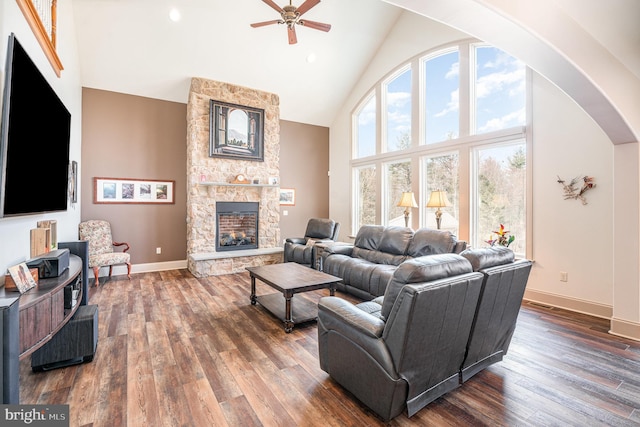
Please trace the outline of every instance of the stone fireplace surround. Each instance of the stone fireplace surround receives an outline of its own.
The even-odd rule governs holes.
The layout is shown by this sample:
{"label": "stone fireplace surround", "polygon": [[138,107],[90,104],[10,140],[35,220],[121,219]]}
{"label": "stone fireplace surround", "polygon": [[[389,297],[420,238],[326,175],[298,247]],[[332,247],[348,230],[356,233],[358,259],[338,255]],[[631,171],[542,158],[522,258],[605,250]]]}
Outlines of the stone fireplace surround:
{"label": "stone fireplace surround", "polygon": [[[187,245],[188,270],[197,277],[202,277],[243,272],[248,267],[282,262],[282,248],[280,244],[279,213],[279,186],[268,184],[270,178],[275,177],[279,181],[279,99],[277,95],[257,90],[201,78],[192,78],[187,108]],[[264,123],[264,162],[209,157],[209,103],[210,99],[246,106],[263,109],[265,114]],[[258,249],[216,252],[216,201],[245,202],[259,202]],[[229,184],[237,174],[243,174],[252,181],[257,179],[259,184]]]}

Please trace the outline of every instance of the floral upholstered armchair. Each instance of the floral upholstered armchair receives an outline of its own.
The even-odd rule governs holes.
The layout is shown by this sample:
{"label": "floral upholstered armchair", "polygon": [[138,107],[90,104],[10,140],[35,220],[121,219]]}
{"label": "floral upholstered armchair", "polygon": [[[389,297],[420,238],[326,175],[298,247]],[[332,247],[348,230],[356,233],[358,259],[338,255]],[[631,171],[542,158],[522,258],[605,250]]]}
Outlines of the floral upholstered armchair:
{"label": "floral upholstered armchair", "polygon": [[[129,250],[129,244],[125,242],[115,242],[112,238],[110,223],[104,220],[90,220],[79,223],[79,239],[89,241],[89,263],[88,267],[93,269],[95,280],[94,285],[99,287],[99,269],[104,266],[109,266],[109,277],[111,277],[113,265],[126,264],[127,268],[127,276],[130,280],[131,269],[130,256],[126,251]],[[115,252],[113,247],[119,247],[124,246],[123,252]]]}

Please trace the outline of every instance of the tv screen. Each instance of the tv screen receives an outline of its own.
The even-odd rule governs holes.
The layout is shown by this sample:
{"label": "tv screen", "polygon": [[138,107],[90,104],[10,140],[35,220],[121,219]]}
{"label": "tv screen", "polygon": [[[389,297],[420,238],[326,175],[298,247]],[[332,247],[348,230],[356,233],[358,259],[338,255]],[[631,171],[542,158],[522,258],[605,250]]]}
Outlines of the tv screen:
{"label": "tv screen", "polygon": [[0,138],[0,216],[14,216],[50,212],[63,211],[67,210],[69,169],[69,149],[71,116],[69,112],[12,33],[8,43],[2,113],[2,128]]}

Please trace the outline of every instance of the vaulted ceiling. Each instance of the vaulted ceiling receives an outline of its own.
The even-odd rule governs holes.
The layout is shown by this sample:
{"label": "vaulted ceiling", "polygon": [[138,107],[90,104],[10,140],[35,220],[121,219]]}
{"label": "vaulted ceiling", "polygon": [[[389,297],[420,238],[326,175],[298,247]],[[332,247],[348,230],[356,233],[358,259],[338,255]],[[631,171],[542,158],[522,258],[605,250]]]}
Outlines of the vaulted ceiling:
{"label": "vaulted ceiling", "polygon": [[[304,14],[306,19],[332,24],[328,33],[308,28],[297,28],[298,44],[289,45],[285,25],[251,28],[250,23],[278,19],[278,13],[261,0],[73,0],[83,86],[186,103],[190,79],[197,76],[263,90],[279,95],[281,119],[330,127],[338,110],[402,13],[419,13],[494,44],[523,59],[537,71],[548,77],[573,97],[596,119],[616,143],[635,139],[628,127],[640,129],[640,118],[620,116],[612,105],[630,103],[606,77],[609,66],[630,79],[632,90],[640,81],[640,2],[632,0],[481,0],[324,0]],[[181,19],[175,23],[169,19],[170,9],[179,9]],[[283,7],[287,0],[274,0]],[[315,55],[315,62],[308,62],[309,55]],[[304,0],[295,0],[294,5],[299,6]]]}

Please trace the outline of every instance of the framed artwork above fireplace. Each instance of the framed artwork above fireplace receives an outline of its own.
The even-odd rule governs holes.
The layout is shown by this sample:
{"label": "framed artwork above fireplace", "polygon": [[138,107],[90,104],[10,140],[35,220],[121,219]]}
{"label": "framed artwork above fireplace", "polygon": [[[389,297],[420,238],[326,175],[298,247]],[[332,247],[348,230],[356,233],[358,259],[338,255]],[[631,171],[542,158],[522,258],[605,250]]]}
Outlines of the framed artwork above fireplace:
{"label": "framed artwork above fireplace", "polygon": [[210,100],[210,110],[209,114],[210,126],[210,140],[209,157],[215,157],[259,161],[264,161],[264,110],[214,100]]}

